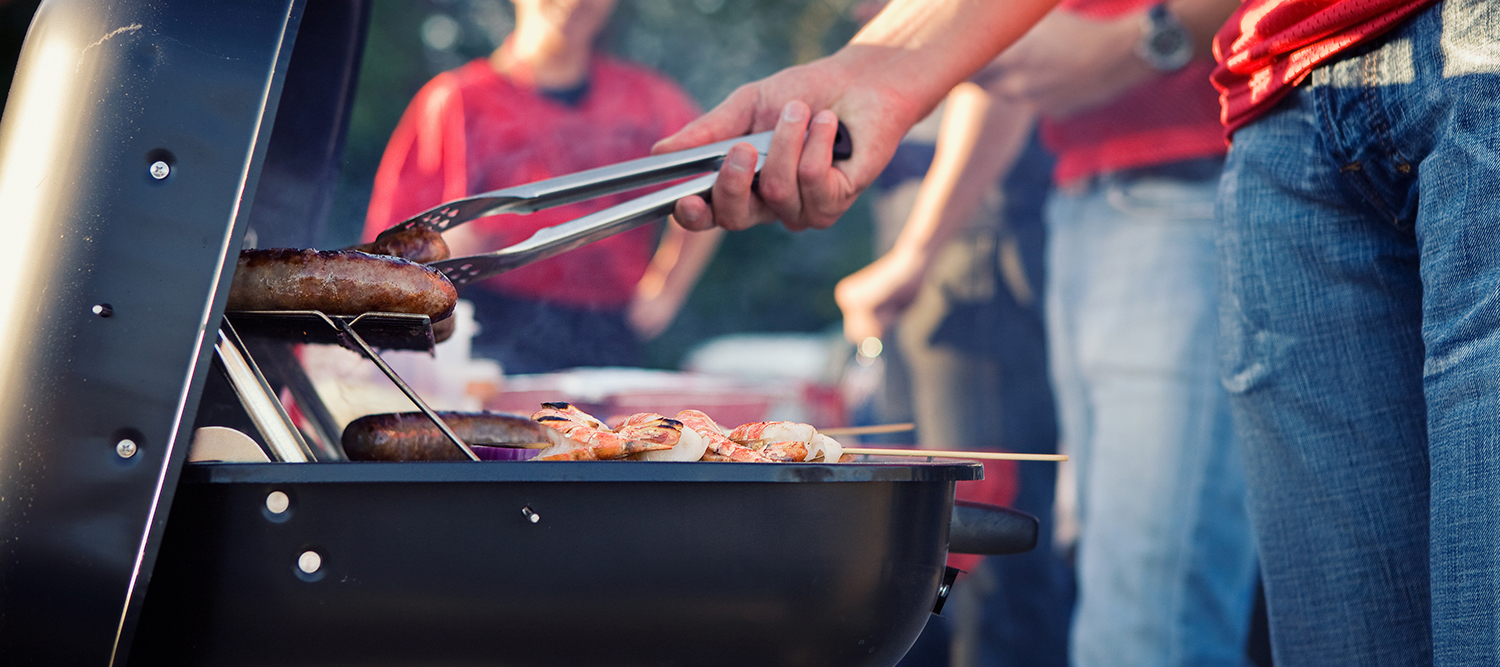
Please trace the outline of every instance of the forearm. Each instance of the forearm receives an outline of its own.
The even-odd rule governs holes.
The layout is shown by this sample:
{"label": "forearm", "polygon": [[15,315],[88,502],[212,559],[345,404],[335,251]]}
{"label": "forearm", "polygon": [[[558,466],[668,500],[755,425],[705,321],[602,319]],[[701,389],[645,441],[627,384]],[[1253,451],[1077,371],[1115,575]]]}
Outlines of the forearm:
{"label": "forearm", "polygon": [[842,49],[831,57],[867,85],[901,92],[894,96],[907,100],[908,125],[922,117],[955,86],[1020,37],[1056,4],[1057,0],[957,0],[946,2],[927,0],[893,0]]}
{"label": "forearm", "polygon": [[637,286],[637,299],[671,298],[678,302],[684,300],[712,258],[723,236],[723,230],[715,229],[703,232],[690,232],[675,224],[669,224],[645,274]]}

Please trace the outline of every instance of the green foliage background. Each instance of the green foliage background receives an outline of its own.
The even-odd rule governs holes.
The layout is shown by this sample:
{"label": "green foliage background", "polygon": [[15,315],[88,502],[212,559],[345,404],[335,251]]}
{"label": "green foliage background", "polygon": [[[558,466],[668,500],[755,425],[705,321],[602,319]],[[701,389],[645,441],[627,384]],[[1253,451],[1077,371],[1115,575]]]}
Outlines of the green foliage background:
{"label": "green foliage background", "polygon": [[[679,82],[706,109],[719,102],[737,86],[833,50],[848,40],[857,27],[848,15],[852,0],[622,0],[600,43],[603,50],[658,69]],[[841,317],[831,295],[836,280],[870,262],[872,237],[868,210],[859,204],[830,230],[792,233],[775,224],[729,235],[678,319],[667,332],[647,346],[649,365],[673,368],[693,345],[718,335],[739,332],[820,331],[836,325]],[[345,168],[324,245],[330,248],[353,242],[359,234],[374,175],[385,144],[410,98],[431,76],[488,54],[514,26],[511,5],[505,0],[376,0],[345,152]]]}

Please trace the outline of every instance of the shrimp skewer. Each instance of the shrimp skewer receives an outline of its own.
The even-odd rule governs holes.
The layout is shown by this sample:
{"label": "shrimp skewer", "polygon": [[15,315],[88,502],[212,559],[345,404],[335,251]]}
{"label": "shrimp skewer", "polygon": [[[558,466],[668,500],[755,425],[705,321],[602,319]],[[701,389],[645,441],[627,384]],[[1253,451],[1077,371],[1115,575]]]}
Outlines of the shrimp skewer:
{"label": "shrimp skewer", "polygon": [[818,435],[814,428],[807,424],[783,421],[747,423],[736,428],[729,435],[730,439],[760,451],[769,458],[778,461],[804,461],[808,459]]}
{"label": "shrimp skewer", "polygon": [[755,422],[744,424],[734,429],[728,437],[736,442],[753,447],[775,443],[791,441],[806,443],[811,441],[816,432],[812,425],[783,421],[771,421],[767,422]]}
{"label": "shrimp skewer", "polygon": [[534,414],[532,419],[548,427],[548,439],[554,444],[541,452],[532,460],[545,461],[572,460],[595,460],[618,459],[651,451],[672,449],[676,443],[647,442],[609,431],[599,420],[565,403],[544,404],[544,409]]}
{"label": "shrimp skewer", "polygon": [[734,461],[769,462],[771,459],[755,450],[736,443],[726,436],[724,431],[706,414],[696,410],[683,410],[676,415],[675,419],[702,437],[707,442],[707,449],[718,455],[726,457]]}

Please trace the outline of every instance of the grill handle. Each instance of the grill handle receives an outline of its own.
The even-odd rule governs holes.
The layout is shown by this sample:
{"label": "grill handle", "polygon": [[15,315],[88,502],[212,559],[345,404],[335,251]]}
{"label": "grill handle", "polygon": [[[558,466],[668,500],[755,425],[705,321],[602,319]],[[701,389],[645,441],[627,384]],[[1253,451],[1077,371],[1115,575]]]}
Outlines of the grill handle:
{"label": "grill handle", "polygon": [[949,552],[982,555],[1001,555],[1027,552],[1035,548],[1038,540],[1039,523],[1037,518],[1029,514],[1005,507],[960,500],[954,502],[950,525]]}

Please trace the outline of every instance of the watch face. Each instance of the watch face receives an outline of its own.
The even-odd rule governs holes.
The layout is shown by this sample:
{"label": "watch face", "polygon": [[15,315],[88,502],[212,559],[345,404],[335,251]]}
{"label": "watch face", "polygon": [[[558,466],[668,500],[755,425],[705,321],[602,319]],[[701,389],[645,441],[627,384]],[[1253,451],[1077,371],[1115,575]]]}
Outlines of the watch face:
{"label": "watch face", "polygon": [[1161,71],[1175,71],[1188,63],[1192,57],[1193,48],[1191,37],[1185,27],[1167,12],[1165,6],[1158,4],[1148,11],[1144,25],[1144,34],[1136,46],[1137,53],[1149,66]]}
{"label": "watch face", "polygon": [[1176,55],[1186,44],[1186,36],[1177,30],[1159,30],[1149,37],[1149,49],[1160,57],[1169,58]]}

